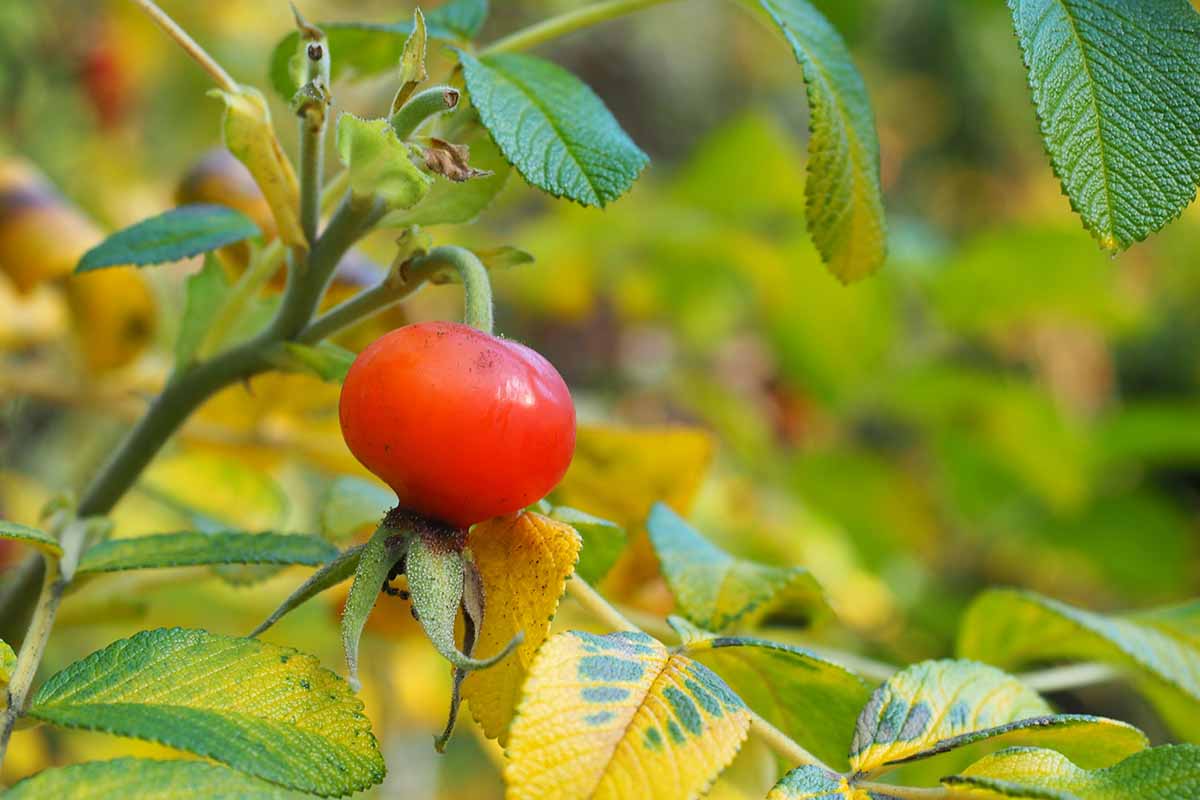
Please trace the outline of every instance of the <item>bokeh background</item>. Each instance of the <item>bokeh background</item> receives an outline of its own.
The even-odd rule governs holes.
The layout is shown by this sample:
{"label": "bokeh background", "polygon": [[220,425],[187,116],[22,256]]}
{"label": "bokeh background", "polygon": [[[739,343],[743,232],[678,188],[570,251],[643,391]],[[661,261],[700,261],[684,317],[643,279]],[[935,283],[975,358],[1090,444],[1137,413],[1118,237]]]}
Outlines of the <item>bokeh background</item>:
{"label": "bokeh background", "polygon": [[[1163,232],[1114,259],[1101,250],[1073,215],[1043,152],[1006,6],[995,0],[817,0],[851,44],[877,111],[891,258],[878,276],[846,288],[826,273],[804,230],[806,110],[801,73],[782,42],[728,2],[685,0],[570,37],[538,50],[588,81],[654,161],[632,193],[602,212],[544,198],[514,174],[497,202],[472,226],[431,229],[434,240],[486,248],[514,244],[537,261],[495,274],[499,330],[544,352],[569,380],[585,422],[635,428],[622,448],[635,469],[611,469],[570,499],[639,531],[647,474],[678,488],[698,527],[732,551],[764,561],[807,565],[826,587],[840,620],[822,633],[782,635],[896,664],[951,654],[962,609],[983,586],[1018,585],[1096,610],[1129,609],[1189,599],[1200,589],[1200,215],[1193,207]],[[32,163],[101,230],[117,229],[173,205],[181,176],[219,141],[220,103],[205,96],[207,78],[130,3],[11,0],[0,4],[0,160]],[[0,516],[33,523],[48,496],[80,487],[165,376],[185,279],[196,263],[143,270],[155,321],[130,359],[88,353],[125,304],[146,302],[133,288],[74,298],[53,282],[26,294],[0,274]],[[329,531],[320,518],[324,492],[337,475],[362,476],[336,434],[336,389],[304,376],[263,378],[226,391],[205,407],[117,511],[118,536],[194,527]],[[382,603],[372,624],[364,696],[393,770],[381,796],[499,797],[498,752],[465,725],[444,758],[428,746],[444,715],[448,673],[400,608]],[[302,579],[304,571],[233,570],[222,575],[161,573],[107,579],[68,601],[47,660],[47,672],[141,627],[185,624],[244,634]],[[239,80],[265,88],[269,50],[293,23],[283,1],[216,0],[163,4]],[[17,733],[4,780],[56,763],[162,750],[98,735],[33,730]],[[337,597],[311,604],[271,633],[271,639],[317,653],[338,670]],[[1055,695],[1059,707],[1127,718],[1161,741],[1167,733],[1144,703],[1117,685]],[[458,290],[435,287],[349,338],[360,346],[386,326],[459,314]],[[651,615],[669,612],[669,597],[650,566],[634,564],[610,579],[609,593]],[[395,22],[411,15],[411,3],[304,0],[309,19]],[[565,0],[495,0],[483,41],[579,3]],[[385,78],[335,87],[337,107],[366,115],[383,113],[396,87]],[[385,266],[394,246],[385,232],[363,245],[364,255]],[[287,108],[273,106],[286,148],[296,140]],[[762,773],[752,755],[738,760],[748,786]]]}

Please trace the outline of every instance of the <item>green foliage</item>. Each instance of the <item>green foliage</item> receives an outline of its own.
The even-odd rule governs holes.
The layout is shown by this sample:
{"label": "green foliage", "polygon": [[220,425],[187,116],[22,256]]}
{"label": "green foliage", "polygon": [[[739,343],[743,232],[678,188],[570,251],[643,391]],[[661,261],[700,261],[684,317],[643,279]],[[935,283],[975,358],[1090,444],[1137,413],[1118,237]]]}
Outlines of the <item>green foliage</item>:
{"label": "green foliage", "polygon": [[84,254],[75,271],[80,273],[118,265],[147,265],[177,261],[260,235],[258,227],[246,216],[228,207],[216,205],[188,205],[176,208],[115,233]]}
{"label": "green foliage", "polygon": [[338,554],[336,548],[321,539],[309,535],[226,531],[211,533],[191,532],[169,533],[142,537],[110,540],[91,547],[79,562],[77,575],[138,569],[227,564],[267,564],[320,566]]}
{"label": "green foliage", "polygon": [[567,506],[552,506],[545,512],[550,518],[571,526],[580,534],[583,544],[575,570],[578,575],[590,583],[598,582],[608,573],[626,547],[627,534],[624,528],[615,523]]}
{"label": "green foliage", "polygon": [[1031,592],[1012,590],[989,590],[978,596],[962,620],[958,648],[959,654],[1008,668],[1060,659],[1096,660],[1113,665],[1128,673],[1136,686],[1147,695],[1178,734],[1192,741],[1200,738],[1200,653],[1189,641],[1162,632],[1153,626],[1083,610]]}
{"label": "green foliage", "polygon": [[593,91],[568,72],[549,62],[526,55],[506,54],[478,59],[465,51],[460,53],[467,89],[483,123],[506,158],[528,182],[556,197],[567,197],[583,205],[603,207],[626,192],[648,162],[648,157],[637,147]]}
{"label": "green foliage", "polygon": [[325,796],[334,796],[362,790],[382,780],[384,765],[361,705],[341,679],[325,669],[311,656],[257,641],[176,628],[146,631],[110,645],[49,678],[34,697],[28,715],[44,722],[155,741],[217,761],[249,774],[287,787]]}
{"label": "green foliage", "polygon": [[1196,131],[1200,128],[1200,63],[1194,58],[1194,42],[1200,34],[1200,20],[1186,0],[1009,0],[1047,150],[1072,205],[1105,249],[1125,249],[1174,219],[1192,201],[1200,174],[1200,149]]}
{"label": "green foliage", "polygon": [[52,557],[57,558],[61,557],[63,553],[61,546],[52,536],[38,529],[5,520],[0,520],[0,539],[15,541],[32,546]]}
{"label": "green foliage", "polygon": [[35,800],[52,797],[61,800],[107,800],[114,797],[135,797],[150,800],[190,800],[197,797],[252,798],[256,800],[295,800],[313,795],[289,790],[282,787],[217,764],[187,760],[164,761],[127,757],[107,761],[89,762],[44,771],[13,786],[4,796],[13,800]]}
{"label": "green foliage", "polygon": [[1081,769],[1060,753],[1032,748],[1011,748],[985,758],[958,775],[942,779],[947,788],[983,800],[1002,800],[1006,798],[1053,798],[1057,800],[1121,800],[1136,796],[1140,800],[1172,800],[1200,795],[1200,748],[1190,745],[1178,745],[1142,751],[1111,767],[1090,771]]}
{"label": "green foliage", "polygon": [[465,182],[454,182],[440,176],[436,177],[426,196],[415,208],[393,212],[386,216],[380,225],[391,227],[402,227],[413,225],[465,224],[474,221],[492,202],[506,184],[511,168],[483,127],[473,126],[465,136],[456,136],[455,141],[470,148],[470,166],[492,174],[472,178]]}
{"label": "green foliage", "polygon": [[362,196],[378,194],[390,208],[407,209],[416,205],[427,193],[433,180],[420,170],[412,160],[407,145],[399,140],[385,119],[364,120],[347,113],[339,115],[337,126],[337,149],[344,165],[349,169],[351,190]]}
{"label": "green foliage", "polygon": [[740,560],[719,549],[692,528],[670,508],[660,503],[652,509],[647,526],[661,569],[684,616],[692,622],[708,630],[721,632],[737,627],[750,627],[771,615],[809,623],[824,618],[830,611],[822,589],[808,570],[802,567],[777,567]]}
{"label": "green foliage", "polygon": [[808,179],[806,185],[808,222],[814,241],[830,269],[843,283],[861,279],[881,267],[886,256],[886,233],[879,173],[879,150],[874,118],[863,82],[839,33],[807,0],[760,0],[787,40],[803,70],[808,89],[810,128]]}

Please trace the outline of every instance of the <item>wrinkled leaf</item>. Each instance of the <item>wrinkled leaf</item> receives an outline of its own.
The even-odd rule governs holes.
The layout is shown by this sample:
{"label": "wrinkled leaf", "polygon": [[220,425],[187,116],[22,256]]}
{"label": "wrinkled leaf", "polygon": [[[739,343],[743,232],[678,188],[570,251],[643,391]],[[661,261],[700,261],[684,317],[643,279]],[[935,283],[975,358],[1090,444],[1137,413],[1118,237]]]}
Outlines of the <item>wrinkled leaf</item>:
{"label": "wrinkled leaf", "polygon": [[194,760],[159,760],[126,757],[105,761],[89,762],[48,769],[17,783],[4,795],[7,800],[40,800],[47,797],[62,800],[108,800],[119,797],[147,800],[191,800],[198,797],[243,798],[247,800],[299,800],[313,795],[293,791],[223,766]]}
{"label": "wrinkled leaf", "polygon": [[46,554],[59,559],[63,553],[62,549],[57,540],[48,534],[38,529],[5,520],[0,520],[0,539],[17,541],[32,546]]}
{"label": "wrinkled leaf", "polygon": [[176,628],[145,631],[110,645],[49,678],[34,697],[28,715],[43,722],[153,741],[203,756],[280,785],[325,796],[340,795],[365,789],[383,779],[384,765],[361,704],[339,677],[321,667],[315,657],[257,641]]}
{"label": "wrinkled leaf", "polygon": [[1012,670],[1031,663],[1060,660],[1097,660],[1128,671],[1137,688],[1145,692],[1177,733],[1190,739],[1200,739],[1200,649],[1149,625],[1089,612],[1034,593],[1015,590],[989,590],[977,597],[965,614],[959,632],[958,653]]}
{"label": "wrinkled leaf", "polygon": [[510,800],[589,797],[604,800],[638,797],[681,798],[699,796],[732,759],[746,736],[750,722],[743,703],[713,672],[683,655],[669,653],[666,647],[645,634],[624,632],[602,636],[573,631],[555,636],[543,646],[534,662],[511,731],[505,775]]}
{"label": "wrinkled leaf", "polygon": [[339,115],[337,126],[337,148],[343,164],[350,170],[350,185],[353,192],[362,196],[378,194],[390,208],[407,209],[416,205],[430,188],[432,181],[412,160],[408,146],[398,139],[386,120],[364,120],[347,113]]}
{"label": "wrinkled leaf", "polygon": [[808,90],[810,125],[808,178],[806,183],[807,221],[813,240],[832,273],[844,282],[859,280],[877,270],[886,258],[886,231],[879,171],[879,148],[873,114],[863,81],[839,33],[808,0],[758,0],[782,31],[803,71]]}
{"label": "wrinkled leaf", "polygon": [[213,533],[183,532],[110,540],[90,547],[79,563],[76,575],[127,570],[219,564],[263,564],[320,566],[337,555],[337,549],[318,537],[296,534],[228,532]]}
{"label": "wrinkled leaf", "polygon": [[809,571],[801,567],[776,567],[736,559],[712,544],[667,506],[659,503],[651,511],[647,527],[664,576],[683,615],[706,630],[720,632],[736,627],[749,628],[772,613],[811,622],[830,613],[823,591]]}
{"label": "wrinkled leaf", "polygon": [[524,680],[536,653],[547,637],[561,597],[581,551],[580,536],[571,526],[532,512],[523,512],[515,516],[497,518],[473,526],[467,542],[482,581],[484,597],[483,623],[476,642],[476,657],[487,658],[500,653],[517,634],[524,633],[524,641],[511,656],[490,669],[470,673],[462,684],[462,695],[486,735],[506,744],[509,725],[519,700]]}
{"label": "wrinkled leaf", "polygon": [[570,198],[586,206],[605,206],[626,192],[648,162],[648,157],[636,146],[595,93],[572,74],[547,61],[521,54],[505,54],[478,59],[462,50],[460,56],[471,101],[505,157],[529,183],[554,196]]}
{"label": "wrinkled leaf", "polygon": [[1144,750],[1111,767],[1089,771],[1081,769],[1060,753],[1050,750],[1030,748],[1010,748],[982,759],[959,775],[943,779],[943,784],[963,797],[981,800],[1002,800],[1009,798],[1080,800],[1178,800],[1200,796],[1200,748],[1192,745],[1176,745]]}
{"label": "wrinkled leaf", "polygon": [[260,235],[261,231],[254,222],[243,214],[226,206],[197,204],[178,207],[113,234],[84,254],[75,271],[79,273],[117,265],[149,265],[177,261]]}
{"label": "wrinkled leaf", "polygon": [[1046,148],[1073,208],[1106,250],[1125,249],[1173,220],[1193,200],[1200,173],[1200,63],[1195,54],[1195,42],[1200,36],[1200,19],[1186,0],[1009,0]]}

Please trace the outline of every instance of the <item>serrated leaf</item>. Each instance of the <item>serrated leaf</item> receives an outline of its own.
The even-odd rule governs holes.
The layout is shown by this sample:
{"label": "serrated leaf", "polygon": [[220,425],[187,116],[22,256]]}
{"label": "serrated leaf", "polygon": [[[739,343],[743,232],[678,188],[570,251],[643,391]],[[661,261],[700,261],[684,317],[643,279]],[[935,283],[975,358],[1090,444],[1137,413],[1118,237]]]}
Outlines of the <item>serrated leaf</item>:
{"label": "serrated leaf", "polygon": [[859,717],[850,751],[851,768],[858,773],[879,773],[901,764],[987,739],[994,743],[1042,744],[1061,749],[1091,766],[1108,766],[1148,745],[1144,734],[1123,722],[1079,715],[1056,715],[1037,693],[1012,676],[983,663],[943,660],[918,663],[896,674],[875,691]]}
{"label": "serrated leaf", "polygon": [[342,383],[357,354],[331,342],[325,341],[314,345],[310,345],[293,342],[283,342],[281,350],[271,356],[272,363],[282,370],[309,374],[329,383]]}
{"label": "serrated leaf", "polygon": [[747,734],[750,722],[744,704],[713,672],[685,656],[670,653],[664,645],[645,634],[625,632],[601,636],[573,631],[555,636],[543,646],[533,664],[510,736],[505,776],[510,800],[588,797],[603,800],[637,797],[695,797],[702,793],[733,758]]}
{"label": "serrated leaf", "polygon": [[467,542],[482,581],[485,602],[483,620],[475,646],[475,657],[488,658],[501,652],[517,634],[524,633],[524,640],[512,655],[491,668],[469,673],[462,684],[462,696],[487,736],[499,739],[502,745],[507,742],[509,726],[521,695],[522,685],[536,653],[547,637],[566,584],[580,554],[581,541],[578,533],[569,525],[532,512],[522,512],[517,515],[492,519],[472,527]]}
{"label": "serrated leaf", "polygon": [[202,269],[189,277],[186,282],[184,311],[181,319],[175,347],[176,368],[180,369],[189,365],[205,340],[216,317],[224,304],[230,288],[224,270],[215,258],[207,257]]}
{"label": "serrated leaf", "polygon": [[255,637],[272,626],[285,615],[316,595],[350,578],[355,572],[366,544],[352,547],[340,553],[312,575],[286,599],[267,619],[250,633],[249,637]]}
{"label": "serrated leaf", "polygon": [[1026,798],[1040,800],[1178,800],[1200,796],[1200,748],[1191,744],[1152,748],[1135,754],[1111,767],[1089,771],[1081,769],[1060,753],[1050,750],[1031,748],[1011,748],[986,757],[956,776],[943,778],[942,784],[959,796],[981,800],[1012,798]]}
{"label": "serrated leaf", "polygon": [[647,524],[651,542],[659,559],[661,569],[683,615],[692,622],[710,631],[722,632],[735,627],[750,628],[769,615],[777,614],[811,623],[828,615],[830,611],[823,591],[809,571],[801,567],[777,567],[736,559],[711,543],[666,505],[659,503],[652,508]]}
{"label": "serrated leaf", "polygon": [[1173,220],[1193,200],[1200,173],[1200,63],[1194,44],[1200,36],[1200,18],[1185,0],[1009,0],[1046,148],[1073,208],[1105,249],[1124,249]]}
{"label": "serrated leaf", "polygon": [[48,534],[38,529],[5,520],[0,519],[0,539],[16,541],[32,546],[44,553],[57,559],[63,555],[62,548],[56,539]]}
{"label": "serrated leaf", "polygon": [[469,146],[471,166],[493,174],[473,178],[464,182],[456,182],[440,177],[434,178],[429,191],[417,206],[408,210],[393,212],[384,217],[379,225],[389,227],[405,227],[411,225],[465,224],[474,221],[491,203],[505,185],[511,168],[483,127],[475,126],[468,136],[461,138],[461,143]]}
{"label": "serrated leaf", "polygon": [[575,455],[566,475],[551,495],[554,503],[574,507],[613,521],[630,531],[641,529],[655,503],[660,501],[680,510],[689,509],[714,457],[715,444],[710,434],[697,428],[675,427],[629,427],[582,425],[578,429]]}
{"label": "serrated leaf", "polygon": [[33,699],[28,715],[43,722],[153,741],[206,757],[283,786],[325,796],[336,796],[362,790],[381,781],[386,770],[361,704],[339,677],[321,667],[315,657],[258,641],[177,628],[146,631],[117,642],[73,664],[47,680]]}
{"label": "serrated leaf", "polygon": [[845,767],[856,718],[871,695],[871,688],[863,679],[841,666],[799,647],[748,637],[720,637],[694,629],[683,639],[686,654],[712,669],[754,710],[827,764]]}
{"label": "serrated leaf", "polygon": [[813,765],[804,765],[791,770],[780,780],[767,796],[767,800],[875,800],[867,791],[851,786],[845,776],[830,772],[821,767]]}
{"label": "serrated leaf", "polygon": [[844,282],[856,281],[876,271],[886,259],[886,229],[879,172],[879,149],[874,118],[863,79],[855,67],[845,43],[830,23],[808,0],[758,0],[779,27],[802,68],[807,87],[810,116],[809,162],[806,190],[808,226],[816,246],[832,273]]}
{"label": "serrated leaf", "polygon": [[384,515],[396,502],[395,494],[390,490],[368,480],[344,475],[330,483],[322,499],[320,517],[322,532],[327,539],[338,541],[346,539],[369,525],[377,526]]}
{"label": "serrated leaf", "polygon": [[1200,649],[1153,627],[1125,619],[1092,613],[1034,593],[1015,590],[990,590],[978,596],[962,619],[958,644],[958,654],[1010,669],[1037,662],[1070,659],[1102,661],[1129,672],[1136,686],[1147,694],[1177,733],[1192,740],[1200,737]]}
{"label": "serrated leaf", "polygon": [[488,0],[450,0],[443,3],[428,14],[428,22],[436,29],[447,31],[463,41],[474,39],[481,31],[488,15]]}
{"label": "serrated leaf", "polygon": [[298,534],[227,532],[214,533],[182,532],[112,540],[100,543],[88,549],[79,563],[76,575],[127,570],[221,564],[263,564],[320,566],[338,554],[338,550],[318,537]]}
{"label": "serrated leaf", "polygon": [[409,545],[409,536],[381,525],[366,544],[357,558],[354,573],[354,579],[344,607],[341,628],[343,646],[347,663],[349,684],[356,689],[360,686],[357,673],[359,642],[368,617],[374,607],[389,573],[399,560],[404,557]]}
{"label": "serrated leaf", "polygon": [[549,509],[548,517],[571,526],[577,531],[583,541],[575,571],[581,578],[590,583],[599,582],[614,564],[626,546],[627,536],[625,529],[615,523],[567,506],[554,506]]}
{"label": "serrated leaf", "polygon": [[115,797],[136,798],[140,800],[192,800],[199,797],[218,798],[240,798],[244,800],[299,800],[313,795],[293,791],[220,765],[191,760],[173,760],[167,761],[126,757],[103,761],[88,762],[45,770],[16,784],[4,794],[6,800],[41,800],[48,797],[57,800],[110,800]]}
{"label": "serrated leaf", "polygon": [[365,120],[344,112],[338,118],[336,135],[338,152],[344,165],[349,169],[351,190],[358,195],[378,194],[391,209],[411,209],[422,199],[432,184],[432,179],[420,170],[412,160],[408,146],[399,140],[386,120]]}
{"label": "serrated leaf", "polygon": [[262,234],[257,225],[242,213],[222,205],[195,204],[178,207],[114,233],[84,254],[74,272],[80,273],[118,265],[149,265],[178,261]]}
{"label": "serrated leaf", "polygon": [[236,93],[214,89],[208,93],[223,100],[226,105],[223,122],[223,140],[227,149],[246,166],[266,199],[276,223],[278,235],[285,244],[307,249],[308,245],[299,221],[299,186],[292,164],[285,154],[275,134],[265,97],[256,89],[243,86]]}
{"label": "serrated leaf", "polygon": [[547,61],[523,54],[504,54],[479,59],[461,50],[460,57],[471,101],[504,156],[529,183],[556,197],[567,197],[587,206],[605,206],[626,192],[649,161],[592,90],[567,71]]}

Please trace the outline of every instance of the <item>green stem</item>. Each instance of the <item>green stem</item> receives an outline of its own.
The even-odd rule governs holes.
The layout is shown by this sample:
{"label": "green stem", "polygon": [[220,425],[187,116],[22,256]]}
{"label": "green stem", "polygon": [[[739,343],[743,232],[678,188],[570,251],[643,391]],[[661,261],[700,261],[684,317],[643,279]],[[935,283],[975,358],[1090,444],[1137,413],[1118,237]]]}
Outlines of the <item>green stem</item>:
{"label": "green stem", "polygon": [[460,98],[460,92],[451,86],[435,86],[413,95],[389,120],[391,127],[401,141],[408,139],[426,120],[438,114],[451,110],[457,106]]}
{"label": "green stem", "polygon": [[[306,67],[306,82],[315,89],[317,97],[308,99],[310,104],[300,107],[300,223],[310,247],[316,243],[319,224],[327,115],[328,82],[330,59],[327,43],[318,30],[309,28],[299,17],[297,21],[301,25],[302,43]],[[311,107],[312,102],[319,105],[315,108]],[[305,31],[318,38],[311,38]]]}
{"label": "green stem", "polygon": [[608,0],[554,17],[513,33],[494,42],[479,53],[480,58],[501,53],[523,51],[570,33],[653,6],[662,4],[671,0]]}
{"label": "green stem", "polygon": [[567,582],[567,592],[582,606],[594,616],[609,627],[619,631],[640,631],[641,629],[625,617],[601,595],[582,578],[574,574]]}
{"label": "green stem", "polygon": [[464,323],[490,334],[494,328],[492,294],[487,269],[472,252],[464,248],[455,246],[442,246],[433,249],[421,259],[421,263],[440,262],[453,268],[460,274],[464,287]]}

